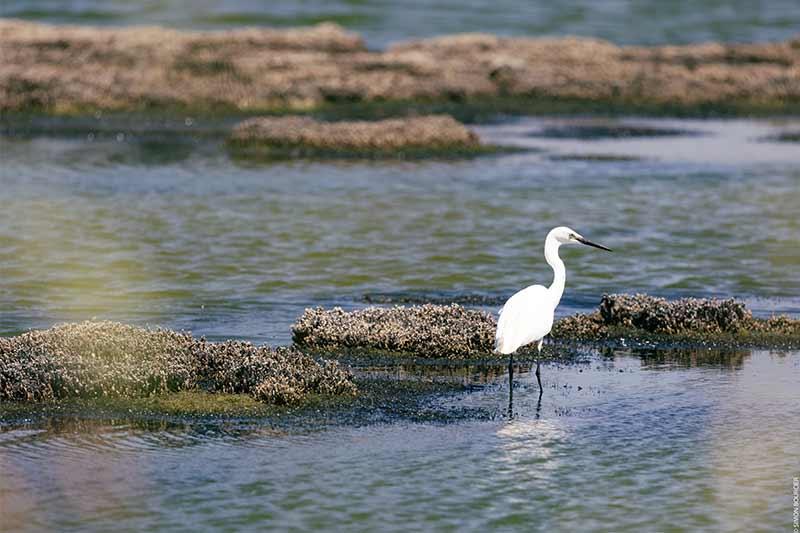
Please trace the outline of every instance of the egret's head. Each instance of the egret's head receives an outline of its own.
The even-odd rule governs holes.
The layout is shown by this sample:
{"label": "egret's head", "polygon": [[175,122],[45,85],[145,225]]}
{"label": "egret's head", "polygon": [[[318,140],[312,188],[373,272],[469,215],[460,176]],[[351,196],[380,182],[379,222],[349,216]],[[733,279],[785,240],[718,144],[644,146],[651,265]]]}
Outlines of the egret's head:
{"label": "egret's head", "polygon": [[552,229],[548,235],[548,239],[552,238],[561,244],[569,244],[578,243],[598,248],[607,251],[611,251],[611,249],[588,240],[571,228],[564,226],[563,226]]}

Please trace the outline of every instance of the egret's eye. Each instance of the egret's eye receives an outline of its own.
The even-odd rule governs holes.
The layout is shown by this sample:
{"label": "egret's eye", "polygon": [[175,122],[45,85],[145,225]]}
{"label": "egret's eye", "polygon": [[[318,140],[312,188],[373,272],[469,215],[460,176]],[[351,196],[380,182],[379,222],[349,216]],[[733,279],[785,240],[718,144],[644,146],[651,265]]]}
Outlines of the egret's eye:
{"label": "egret's eye", "polygon": [[576,235],[574,233],[570,233],[572,234],[569,234],[569,239],[574,240],[576,239]]}

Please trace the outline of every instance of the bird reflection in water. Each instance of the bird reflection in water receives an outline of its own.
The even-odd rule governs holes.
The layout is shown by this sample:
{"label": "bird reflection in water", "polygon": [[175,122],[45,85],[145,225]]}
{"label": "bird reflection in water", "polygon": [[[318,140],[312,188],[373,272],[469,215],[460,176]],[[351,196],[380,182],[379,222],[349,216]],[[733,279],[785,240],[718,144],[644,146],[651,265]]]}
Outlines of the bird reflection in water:
{"label": "bird reflection in water", "polygon": [[[507,415],[508,419],[514,419],[513,402],[513,380],[514,372],[512,363],[510,360],[508,367],[508,373],[509,377],[508,381],[509,385],[509,391]],[[543,392],[541,385],[538,390],[538,397],[535,412],[535,419],[539,419],[541,411],[541,404]]]}

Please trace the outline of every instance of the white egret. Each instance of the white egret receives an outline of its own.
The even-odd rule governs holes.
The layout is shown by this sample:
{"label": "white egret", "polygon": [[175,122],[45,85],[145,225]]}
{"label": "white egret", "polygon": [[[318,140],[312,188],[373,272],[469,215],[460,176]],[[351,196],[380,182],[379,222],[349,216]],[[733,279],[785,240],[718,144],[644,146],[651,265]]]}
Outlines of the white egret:
{"label": "white egret", "polygon": [[[512,295],[501,309],[495,337],[495,352],[509,356],[510,388],[513,380],[513,354],[521,347],[534,342],[538,342],[538,352],[541,353],[543,338],[550,333],[554,319],[554,313],[564,291],[566,275],[565,266],[557,252],[562,244],[579,243],[605,250],[612,251],[606,247],[587,240],[575,231],[562,225],[551,230],[546,237],[544,251],[546,260],[555,273],[551,286],[532,285]],[[537,358],[536,375],[541,394],[540,364]]]}

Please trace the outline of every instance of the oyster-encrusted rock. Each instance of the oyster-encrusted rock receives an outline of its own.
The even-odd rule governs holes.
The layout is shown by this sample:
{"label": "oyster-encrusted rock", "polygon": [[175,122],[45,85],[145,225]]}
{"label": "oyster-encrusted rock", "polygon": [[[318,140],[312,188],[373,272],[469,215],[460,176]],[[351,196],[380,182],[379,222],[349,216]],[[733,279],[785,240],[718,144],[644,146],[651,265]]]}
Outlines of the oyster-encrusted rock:
{"label": "oyster-encrusted rock", "polygon": [[326,310],[321,308],[307,309],[292,327],[294,342],[300,346],[318,348],[332,347],[343,348],[368,348],[400,352],[410,352],[423,357],[450,357],[455,358],[489,354],[492,348],[496,323],[492,315],[479,311],[466,309],[458,304],[444,305],[425,304],[418,306],[374,307],[348,312],[340,308]]}
{"label": "oyster-encrusted rock", "polygon": [[33,331],[14,337],[0,339],[0,400],[49,401],[71,397],[137,397],[198,388],[219,392],[251,394],[258,399],[272,403],[292,403],[311,393],[334,394],[350,394],[356,391],[349,372],[334,362],[319,362],[293,348],[273,348],[234,341],[215,343],[193,338],[190,334],[162,329],[147,329],[111,322],[83,322],[59,325],[43,331]]}
{"label": "oyster-encrusted rock", "polygon": [[447,115],[430,115],[407,118],[372,121],[354,121],[322,122],[304,116],[262,117],[247,119],[233,129],[229,142],[235,146],[277,150],[281,154],[331,155],[362,154],[390,155],[410,151],[421,151],[439,152],[449,150],[477,149],[481,146],[478,136],[464,125]]}
{"label": "oyster-encrusted rock", "polygon": [[225,31],[184,31],[153,27],[103,28],[46,24],[0,18],[0,111],[43,110],[56,113],[95,112],[105,110],[132,111],[159,108],[210,110],[305,110],[339,104],[396,101],[461,104],[476,100],[495,101],[511,98],[535,103],[543,101],[582,103],[590,106],[637,106],[647,109],[683,110],[723,108],[746,111],[796,109],[800,101],[800,37],[776,43],[746,44],[707,43],[678,46],[618,46],[599,39],[501,37],[483,34],[451,35],[400,43],[384,51],[367,51],[360,36],[329,23],[301,29],[241,29]]}
{"label": "oyster-encrusted rock", "polygon": [[[372,307],[350,312],[337,308],[328,310],[321,308],[307,309],[292,327],[295,345],[319,349],[332,348],[344,349],[359,348],[411,353],[420,357],[436,357],[459,358],[488,356],[493,352],[496,321],[491,313],[467,309],[457,304],[445,305],[426,304],[414,306]],[[733,342],[739,339],[748,344],[783,345],[787,343],[800,344],[800,320],[783,316],[764,319],[754,318],[744,304],[731,299],[723,300],[686,298],[673,301],[645,295],[604,295],[597,311],[587,314],[575,314],[556,321],[550,334],[555,339],[592,340],[646,334],[658,335],[665,339],[672,338]],[[532,344],[521,351],[536,351]]]}

